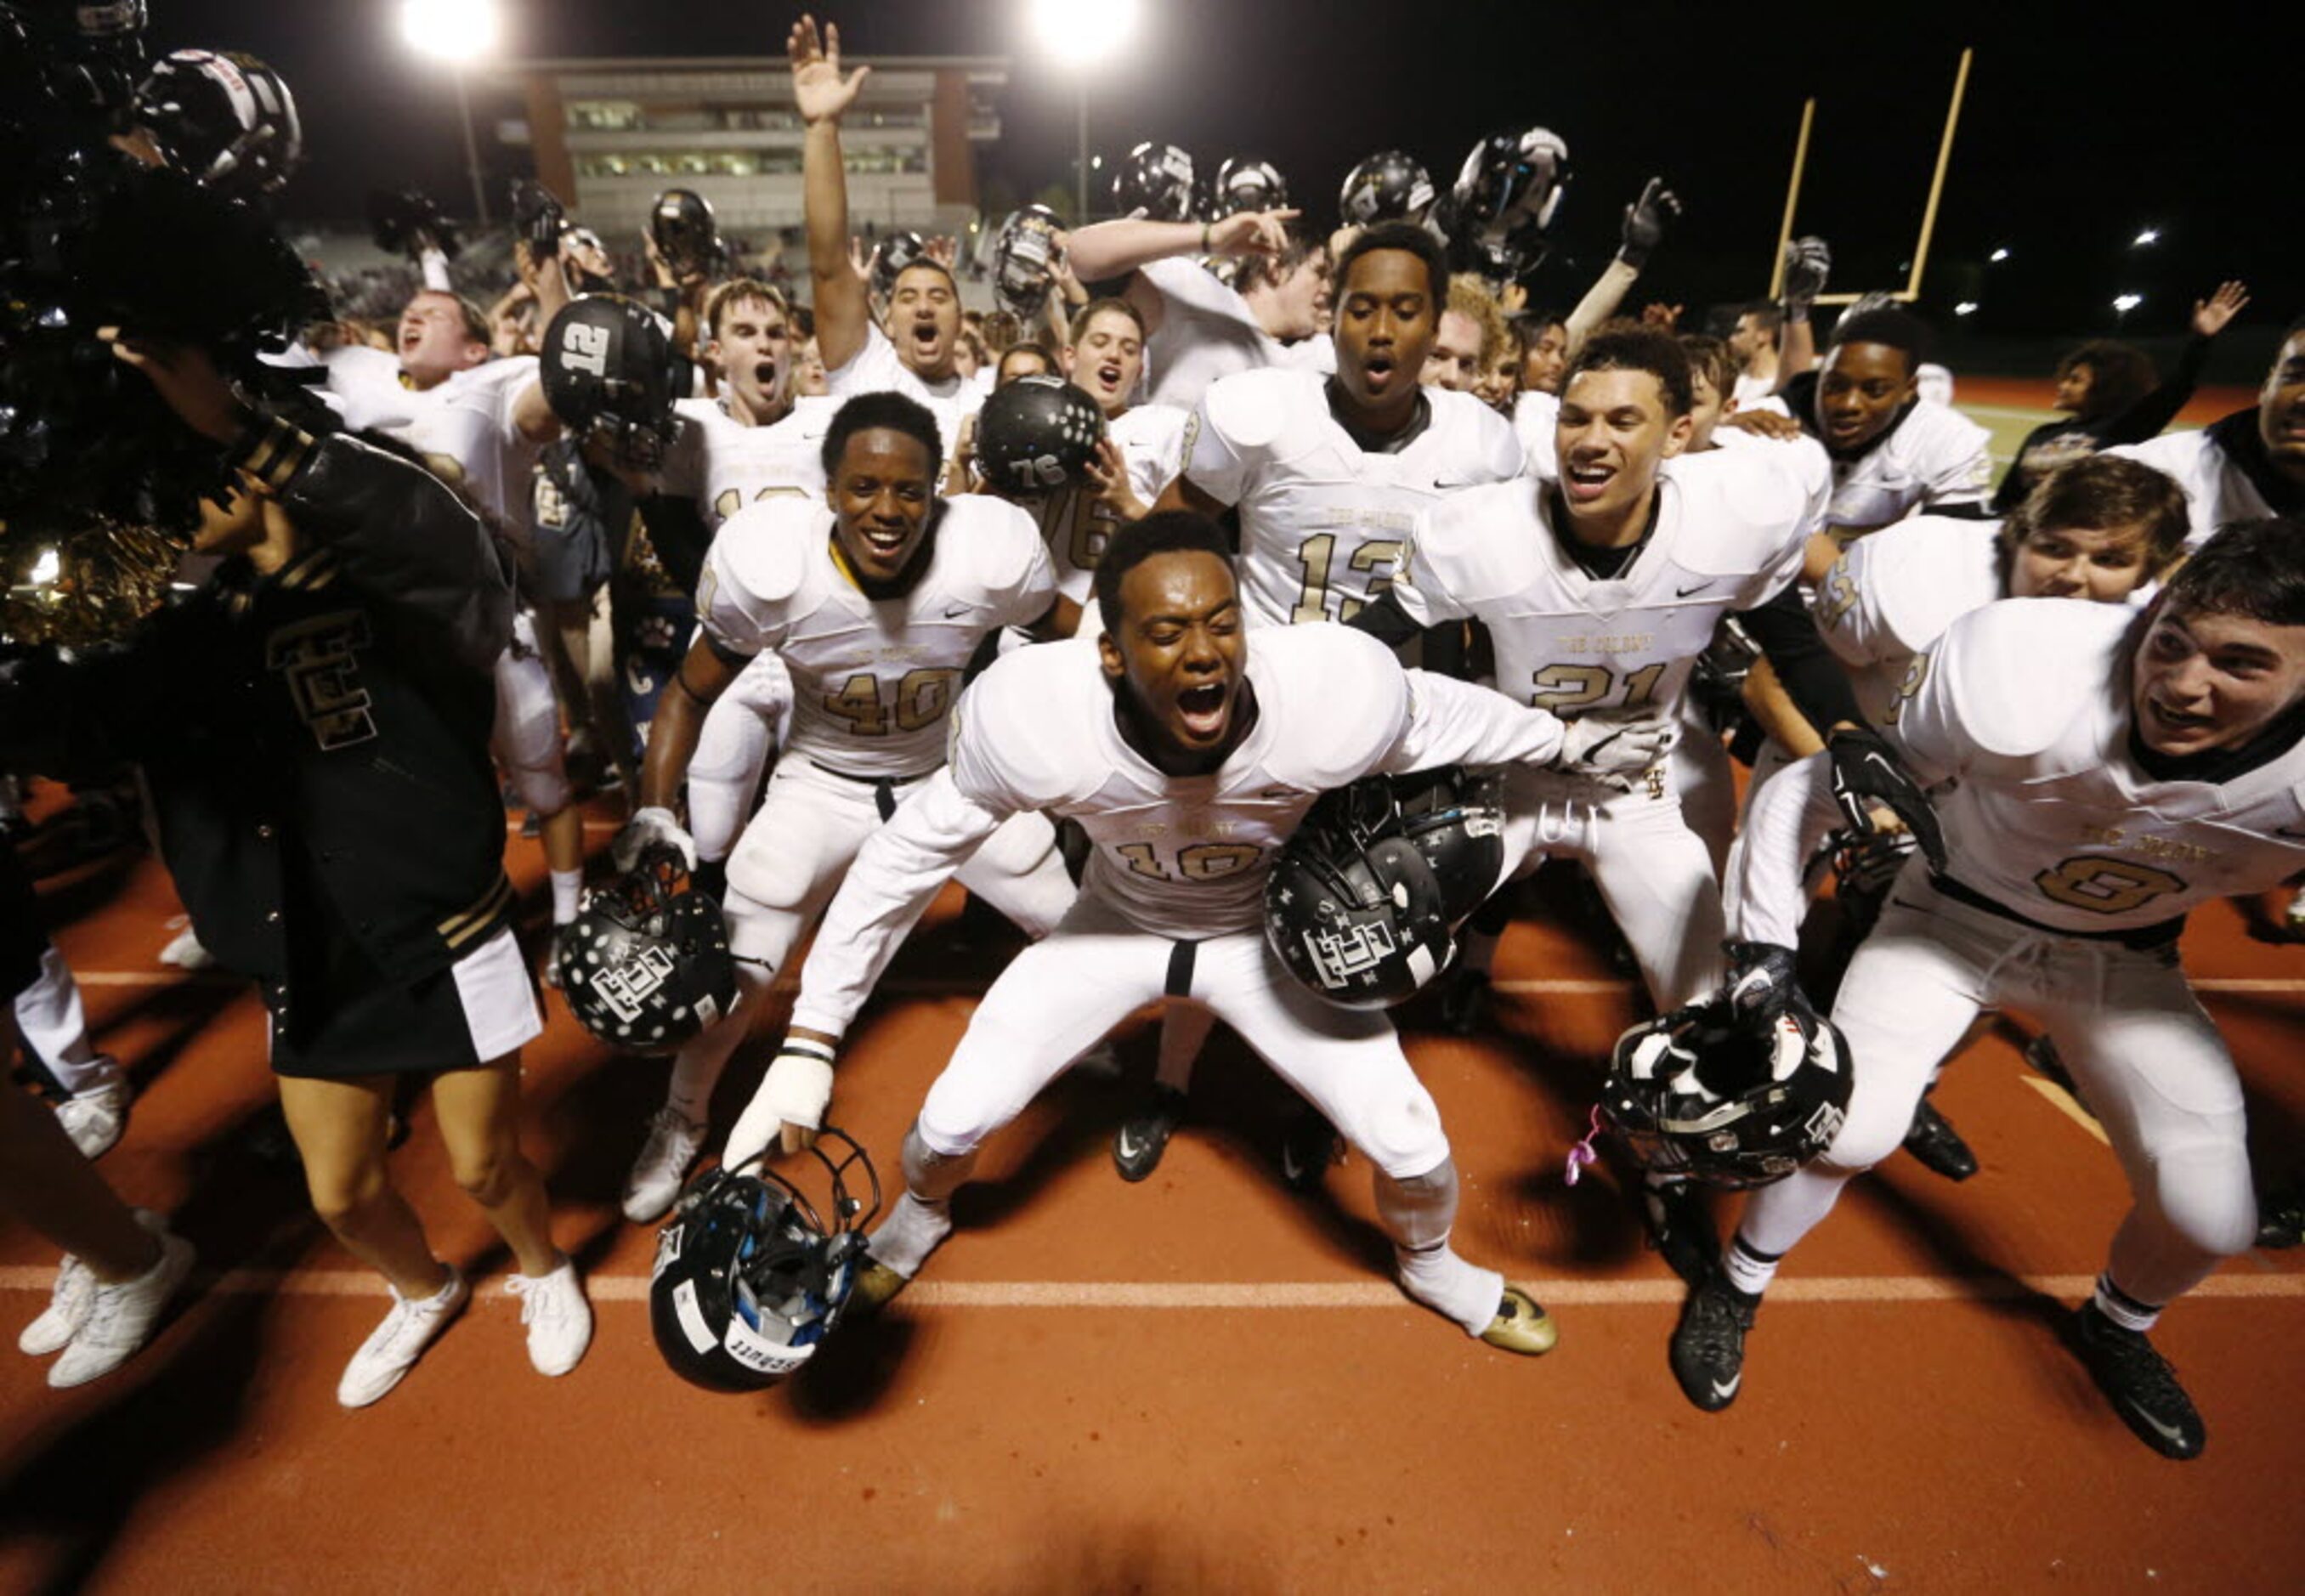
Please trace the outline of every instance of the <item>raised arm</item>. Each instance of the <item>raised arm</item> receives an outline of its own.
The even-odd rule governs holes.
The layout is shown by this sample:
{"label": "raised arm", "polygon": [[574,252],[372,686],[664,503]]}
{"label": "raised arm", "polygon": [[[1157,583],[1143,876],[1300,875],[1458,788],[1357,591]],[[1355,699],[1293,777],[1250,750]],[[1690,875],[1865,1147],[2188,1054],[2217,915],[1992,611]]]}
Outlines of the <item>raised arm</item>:
{"label": "raised arm", "polygon": [[792,28],[787,45],[796,105],[805,124],[803,174],[805,227],[819,351],[828,372],[840,370],[863,350],[868,337],[871,310],[864,286],[850,266],[848,208],[839,138],[839,119],[855,100],[871,69],[862,66],[843,76],[838,28],[827,23],[821,37],[814,18],[805,15]]}

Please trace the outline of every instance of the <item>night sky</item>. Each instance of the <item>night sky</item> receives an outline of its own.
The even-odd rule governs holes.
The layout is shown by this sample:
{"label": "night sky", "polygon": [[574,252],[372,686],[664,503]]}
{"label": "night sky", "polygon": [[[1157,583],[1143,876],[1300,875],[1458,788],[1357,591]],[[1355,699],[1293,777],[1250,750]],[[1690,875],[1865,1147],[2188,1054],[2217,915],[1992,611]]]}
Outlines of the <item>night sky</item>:
{"label": "night sky", "polygon": [[[1350,0],[1147,0],[1147,34],[1128,58],[1102,69],[1091,93],[1091,148],[1110,157],[1146,137],[1182,142],[1211,170],[1224,155],[1255,154],[1278,163],[1312,218],[1329,224],[1344,170],[1377,148],[1407,148],[1446,183],[1475,138],[1494,127],[1542,123],[1569,141],[1574,177],[1535,296],[1571,301],[1614,247],[1619,214],[1651,171],[1668,176],[1688,212],[1638,292],[1695,305],[1763,293],[1804,95],[1821,99],[1799,227],[1828,234],[1836,247],[1835,289],[1901,286],[1961,46],[1978,48],[1925,291],[1934,314],[1965,297],[1983,303],[1974,331],[2046,335],[2111,331],[2115,293],[2145,293],[2129,334],[2174,331],[2191,301],[2225,276],[2245,276],[2256,295],[2244,323],[2283,324],[2305,309],[2305,253],[2293,172],[2281,161],[2294,135],[2294,43],[2170,17],[2153,29],[2122,29],[2123,8],[2031,4],[1968,6],[1364,4]],[[469,206],[451,96],[438,70],[400,47],[391,0],[151,0],[155,48],[192,45],[253,49],[289,77],[305,119],[310,164],[285,197],[292,217],[355,217],[370,187],[415,183],[460,213]],[[1074,104],[1069,81],[1034,54],[1017,0],[851,0],[820,12],[842,24],[849,54],[1008,54],[1013,61],[1003,139],[984,175],[1023,195],[1071,179]],[[512,0],[512,55],[778,54],[792,13],[755,0]],[[2162,230],[2160,244],[2137,250],[2128,242],[2146,225]]]}

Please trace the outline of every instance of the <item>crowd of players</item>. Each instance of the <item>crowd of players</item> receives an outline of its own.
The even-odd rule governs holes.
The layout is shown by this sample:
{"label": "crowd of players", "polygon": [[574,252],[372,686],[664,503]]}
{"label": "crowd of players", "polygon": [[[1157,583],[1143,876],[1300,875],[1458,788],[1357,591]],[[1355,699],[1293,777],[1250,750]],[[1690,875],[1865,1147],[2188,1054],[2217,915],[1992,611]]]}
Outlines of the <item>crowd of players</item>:
{"label": "crowd of players", "polygon": [[[1977,1164],[1925,1095],[1981,1014],[2007,1006],[2043,1028],[2034,1052],[2102,1121],[2135,1196],[2071,1340],[2129,1428],[2167,1456],[2197,1455],[2204,1426],[2148,1335],[2161,1311],[2259,1235],[2239,1079],[2175,956],[2186,911],[2205,898],[2267,893],[2305,868],[2305,327],[2290,328],[2255,408],[2162,437],[2245,292],[2228,283],[2199,303],[2185,360],[2165,382],[2125,345],[2084,344],[2059,369],[2059,410],[1999,482],[1917,315],[1887,301],[1816,322],[1831,252],[1814,238],[1789,249],[1782,299],[1737,307],[1722,337],[1677,331],[1677,306],[1620,314],[1680,208],[1658,180],[1624,206],[1621,249],[1569,313],[1531,308],[1524,288],[1569,183],[1568,148],[1543,128],[1484,139],[1446,188],[1396,151],[1352,170],[1333,234],[1311,233],[1269,164],[1231,160],[1206,184],[1181,149],[1143,145],[1120,166],[1111,221],[1010,216],[976,262],[944,241],[852,239],[838,138],[863,75],[805,18],[788,40],[804,147],[806,304],[782,264],[740,268],[694,194],[664,197],[635,282],[550,194],[522,186],[513,286],[487,309],[451,288],[452,230],[421,206],[395,214],[424,282],[386,328],[339,315],[274,357],[264,398],[165,329],[106,329],[113,352],[226,465],[167,607],[113,649],[18,661],[7,726],[20,774],[90,726],[135,781],[191,924],[165,956],[258,982],[286,1125],[319,1217],[393,1296],[339,1387],[347,1406],[383,1397],[469,1298],[392,1184],[387,1153],[411,1088],[428,1085],[453,1172],[507,1242],[535,1368],[565,1374],[587,1349],[592,1314],[520,1138],[520,1049],[540,1032],[540,974],[611,1048],[673,1056],[664,1103],[634,1137],[625,1214],[666,1227],[654,1300],[666,1356],[708,1384],[770,1380],[920,1272],[984,1141],[1139,1009],[1161,1009],[1157,1074],[1113,1139],[1120,1175],[1145,1177],[1184,1118],[1193,1061],[1221,1020],[1304,1100],[1282,1165],[1302,1184],[1359,1154],[1407,1295],[1493,1346],[1541,1354],[1556,1329],[1533,1296],[1450,1244],[1459,1195],[1448,1139],[1383,1007],[1425,989],[1446,1026],[1477,1032],[1518,882],[1553,858],[1587,877],[1657,1017],[1620,1045],[1603,1106],[1652,1237],[1690,1286],[1669,1362],[1692,1403],[1730,1404],[1765,1288],[1849,1179],[1904,1146],[1955,1179]],[[90,1172],[132,1117],[127,1077],[89,1043],[77,995],[19,867],[10,879],[16,1020],[56,1109],[7,1092],[9,1201],[71,1252],[23,1345],[71,1386],[128,1358],[190,1273],[191,1248]],[[904,935],[950,879],[1023,933],[903,1142],[901,1191],[867,1229],[855,1150],[827,1127],[844,1038]],[[158,64],[113,143],[256,207],[285,179],[301,140],[286,85],[251,58],[184,51]],[[712,1092],[812,928],[786,1035],[741,1117],[715,1127]],[[549,941],[523,953],[504,860],[506,794],[532,818],[549,866]],[[821,1210],[764,1167],[823,1136],[837,1196]],[[1837,936],[1796,970],[1803,916],[1829,858]],[[579,799],[628,806],[608,862],[586,862]],[[1725,1248],[1700,1195],[1754,1186]],[[965,309],[963,280],[989,276],[997,310]]]}

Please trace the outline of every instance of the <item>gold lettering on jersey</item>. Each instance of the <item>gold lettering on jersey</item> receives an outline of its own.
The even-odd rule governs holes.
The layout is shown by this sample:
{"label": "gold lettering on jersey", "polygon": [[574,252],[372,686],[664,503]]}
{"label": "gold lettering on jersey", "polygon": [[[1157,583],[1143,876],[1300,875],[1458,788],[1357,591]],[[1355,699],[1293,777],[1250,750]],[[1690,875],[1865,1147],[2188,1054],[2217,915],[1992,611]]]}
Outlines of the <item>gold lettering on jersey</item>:
{"label": "gold lettering on jersey", "polygon": [[1412,513],[1358,506],[1320,506],[1305,511],[1300,524],[1333,529],[1358,529],[1405,533],[1413,530],[1416,516]]}
{"label": "gold lettering on jersey", "polygon": [[2099,845],[2118,846],[2122,841],[2125,834],[2117,828],[2084,825],[2079,828],[2083,842]]}
{"label": "gold lettering on jersey", "polygon": [[1652,649],[1655,642],[1655,634],[1619,634],[1615,635],[1583,635],[1562,637],[1556,644],[1562,651],[1573,654],[1590,654],[1605,655],[1644,652]]}
{"label": "gold lettering on jersey", "polygon": [[2148,836],[2132,836],[2116,828],[2083,825],[2078,828],[2084,843],[2103,846],[2116,847],[2151,858],[2195,863],[2205,862],[2217,856],[2218,850],[2181,840]]}
{"label": "gold lettering on jersey", "polygon": [[276,629],[266,641],[266,667],[280,672],[298,716],[312,732],[321,751],[329,751],[363,743],[378,735],[370,711],[371,695],[360,684],[354,650],[369,646],[372,638],[364,611],[345,609]]}

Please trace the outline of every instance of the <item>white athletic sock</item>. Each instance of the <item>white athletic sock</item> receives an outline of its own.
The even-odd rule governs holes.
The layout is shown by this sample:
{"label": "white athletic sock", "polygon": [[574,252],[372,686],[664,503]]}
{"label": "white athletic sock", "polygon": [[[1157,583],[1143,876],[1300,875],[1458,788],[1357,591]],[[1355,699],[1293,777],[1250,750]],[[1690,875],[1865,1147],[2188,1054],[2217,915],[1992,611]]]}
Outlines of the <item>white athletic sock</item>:
{"label": "white athletic sock", "polygon": [[740,962],[736,964],[738,996],[736,1004],[726,1016],[683,1046],[676,1056],[668,1088],[667,1105],[693,1124],[706,1123],[711,1095],[730,1056],[746,1038],[753,1016],[770,988],[773,973],[753,964]]}
{"label": "white athletic sock", "polygon": [[556,928],[573,922],[579,912],[583,884],[583,870],[580,867],[570,870],[552,870],[549,873],[553,902],[552,922]]}
{"label": "white athletic sock", "polygon": [[1501,1274],[1471,1264],[1444,1242],[1418,1250],[1395,1246],[1399,1281],[1408,1294],[1463,1328],[1468,1335],[1477,1336],[1486,1330],[1498,1314],[1505,1284]]}
{"label": "white athletic sock", "polygon": [[952,1228],[948,1201],[930,1203],[908,1190],[900,1195],[886,1219],[869,1235],[868,1249],[873,1260],[908,1279],[914,1277]]}
{"label": "white athletic sock", "polygon": [[2144,1333],[2153,1329],[2163,1308],[2139,1302],[2124,1292],[2113,1281],[2108,1272],[2099,1276],[2093,1295],[2093,1301],[2100,1313],[2114,1324],[2130,1330]]}
{"label": "white athletic sock", "polygon": [[1723,1272],[1729,1283],[1738,1290],[1755,1296],[1760,1295],[1771,1285],[1782,1256],[1765,1253],[1752,1247],[1739,1232],[1724,1253],[1722,1262]]}

